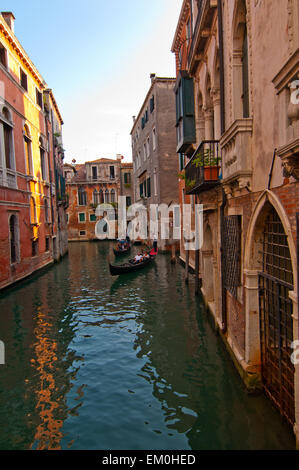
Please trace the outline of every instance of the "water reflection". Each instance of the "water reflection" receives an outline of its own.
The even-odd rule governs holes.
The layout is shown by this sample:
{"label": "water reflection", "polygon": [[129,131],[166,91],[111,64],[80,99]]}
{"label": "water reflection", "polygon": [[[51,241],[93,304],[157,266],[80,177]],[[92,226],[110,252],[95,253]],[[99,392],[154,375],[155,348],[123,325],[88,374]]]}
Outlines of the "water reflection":
{"label": "water reflection", "polygon": [[294,440],[288,428],[283,425],[278,415],[263,397],[248,397],[236,372],[221,342],[212,329],[201,301],[194,298],[192,282],[190,288],[184,285],[182,267],[171,265],[167,256],[159,256],[155,263],[141,272],[117,278],[110,277],[107,259],[110,245],[105,243],[71,244],[69,257],[46,272],[0,296],[0,337],[6,345],[6,366],[0,366],[0,449],[190,449],[293,448]]}

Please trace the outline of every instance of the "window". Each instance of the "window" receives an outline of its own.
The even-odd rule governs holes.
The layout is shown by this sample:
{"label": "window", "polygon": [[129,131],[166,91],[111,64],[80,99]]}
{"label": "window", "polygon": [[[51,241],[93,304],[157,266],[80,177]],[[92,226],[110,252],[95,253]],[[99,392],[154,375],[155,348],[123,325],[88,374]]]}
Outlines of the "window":
{"label": "window", "polygon": [[140,189],[139,194],[140,192],[140,197],[144,196],[143,195],[143,183],[140,183],[139,187]]}
{"label": "window", "polygon": [[196,141],[195,122],[194,99],[194,92],[193,79],[187,76],[185,72],[180,72],[178,83],[176,90],[176,117],[177,139],[177,153],[184,152],[188,146]]}
{"label": "window", "polygon": [[153,95],[152,98],[150,100],[150,112],[152,113],[155,107],[155,100]]}
{"label": "window", "polygon": [[115,203],[115,191],[113,188],[111,191],[110,197],[110,201],[111,203]]}
{"label": "window", "polygon": [[50,249],[50,241],[49,237],[46,237],[45,240],[45,250],[47,253]]}
{"label": "window", "polygon": [[45,197],[44,201],[44,205],[45,217],[45,223],[49,223],[50,222],[49,211],[49,204],[47,199]]}
{"label": "window", "polygon": [[154,127],[152,132],[153,144],[153,150],[157,149],[156,148],[156,130]]}
{"label": "window", "polygon": [[97,180],[97,167],[92,167],[92,178],[93,180]]}
{"label": "window", "polygon": [[38,239],[34,240],[32,242],[32,257],[34,257],[38,255]]}
{"label": "window", "polygon": [[184,153],[180,153],[179,156],[179,171],[183,171],[185,167],[185,157]]}
{"label": "window", "polygon": [[30,223],[32,224],[36,224],[37,222],[36,205],[35,200],[32,196],[30,199]]}
{"label": "window", "polygon": [[2,116],[0,116],[1,123],[0,131],[3,127],[3,136],[4,144],[3,148],[4,152],[4,160],[7,169],[14,169],[14,165],[13,136],[13,127],[12,122],[11,115],[8,108],[4,107],[2,111]]}
{"label": "window", "polygon": [[101,189],[99,192],[99,200],[100,204],[104,203],[104,197],[103,192]]}
{"label": "window", "polygon": [[146,143],[144,143],[143,146],[144,162],[146,159],[147,154],[146,147]]}
{"label": "window", "polygon": [[25,91],[28,91],[28,79],[26,74],[21,68],[20,70],[20,83],[22,87]]}
{"label": "window", "polygon": [[43,181],[47,181],[47,161],[45,147],[42,137],[39,141],[40,145],[40,157],[41,173],[41,177]]}
{"label": "window", "polygon": [[90,218],[89,216],[90,220],[90,222],[96,222],[96,215],[94,214],[90,214]]}
{"label": "window", "polygon": [[147,157],[151,156],[150,155],[150,139],[149,137],[147,138],[146,147]]}
{"label": "window", "polygon": [[66,222],[68,225],[69,221],[69,215],[70,214],[66,213]]}
{"label": "window", "polygon": [[93,203],[97,205],[98,203],[99,205],[99,194],[96,189],[95,191],[94,189],[93,196]]}
{"label": "window", "polygon": [[41,107],[39,108],[43,108],[43,96],[41,92],[36,88],[36,103]]}
{"label": "window", "polygon": [[146,196],[150,198],[151,196],[151,180],[152,179],[148,178],[146,184]]}
{"label": "window", "polygon": [[11,215],[9,221],[10,241],[10,261],[12,265],[18,261],[19,234],[18,229],[18,219],[16,215]]}
{"label": "window", "polygon": [[146,110],[145,113],[144,117],[145,121],[145,124],[148,120],[148,110]]}
{"label": "window", "polygon": [[85,236],[86,235],[86,231],[81,231],[79,232],[80,236]]}
{"label": "window", "polygon": [[141,128],[144,129],[145,125],[145,121],[144,117],[142,117],[141,124]]}
{"label": "window", "polygon": [[105,203],[109,203],[109,191],[108,188],[105,192]]}
{"label": "window", "polygon": [[83,187],[79,187],[78,192],[78,205],[81,206],[86,206],[87,204],[87,198],[86,193]]}
{"label": "window", "polygon": [[130,184],[131,182],[131,174],[129,173],[124,173],[124,183],[126,184]]}
{"label": "window", "polygon": [[7,52],[5,47],[0,43],[0,61],[2,65],[6,68],[7,68]]}
{"label": "window", "polygon": [[28,127],[26,124],[24,127],[24,137],[25,153],[26,169],[26,173],[29,175],[33,175],[32,154],[31,139]]}
{"label": "window", "polygon": [[110,166],[110,179],[115,179],[115,168],[114,166]]}
{"label": "window", "polygon": [[131,206],[131,197],[130,196],[126,196],[126,205],[127,207]]}
{"label": "window", "polygon": [[84,223],[86,219],[85,217],[85,213],[79,213],[79,221],[80,223]]}

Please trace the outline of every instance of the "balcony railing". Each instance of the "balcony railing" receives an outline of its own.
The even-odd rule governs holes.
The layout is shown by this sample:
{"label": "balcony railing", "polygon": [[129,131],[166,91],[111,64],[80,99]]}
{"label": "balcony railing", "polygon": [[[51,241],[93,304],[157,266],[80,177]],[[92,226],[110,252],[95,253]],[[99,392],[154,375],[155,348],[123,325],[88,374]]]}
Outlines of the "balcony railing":
{"label": "balcony railing", "polygon": [[197,194],[201,192],[212,188],[219,184],[220,180],[221,166],[221,152],[219,142],[220,141],[213,140],[209,141],[202,141],[201,143],[190,159],[185,168],[185,182],[186,194]]}

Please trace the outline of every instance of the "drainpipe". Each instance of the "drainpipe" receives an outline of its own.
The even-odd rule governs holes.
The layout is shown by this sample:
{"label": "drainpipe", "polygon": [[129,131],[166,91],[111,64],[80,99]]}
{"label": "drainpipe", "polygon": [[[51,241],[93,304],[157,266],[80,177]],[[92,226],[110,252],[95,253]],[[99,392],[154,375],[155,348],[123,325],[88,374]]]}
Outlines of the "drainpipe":
{"label": "drainpipe", "polygon": [[225,208],[227,201],[227,197],[223,188],[222,189],[222,203],[220,209],[220,224],[221,238],[220,236],[221,242],[220,250],[221,256],[221,291],[222,289],[221,300],[222,311],[221,320],[221,329],[222,333],[226,333],[227,329],[227,309],[226,296],[225,277],[225,273],[226,261],[225,256],[226,254],[224,250],[225,248],[225,235],[224,218],[224,214]]}
{"label": "drainpipe", "polygon": [[[225,245],[224,218],[225,207],[227,202],[227,197],[222,186],[222,203],[220,209],[220,230],[221,234],[220,239],[221,247],[220,245],[221,261],[221,297],[222,301],[221,308],[222,312],[221,319],[221,329],[222,333],[226,333],[227,329],[227,306],[226,299],[225,276],[225,254],[224,249]],[[223,34],[223,23],[222,4],[222,0],[218,0],[217,8],[218,14],[218,24],[219,46],[220,74],[220,88],[221,110],[221,135],[223,135],[225,131],[225,99],[224,76],[224,57]]]}
{"label": "drainpipe", "polygon": [[268,184],[268,190],[270,190],[271,183],[273,171],[274,165],[276,154],[277,149],[275,149],[274,152],[272,160],[271,168],[270,170]]}
{"label": "drainpipe", "polygon": [[225,100],[224,77],[224,57],[223,34],[223,21],[222,4],[222,0],[218,0],[218,8],[217,6],[218,14],[218,28],[219,46],[219,50],[220,72],[220,89],[221,109],[221,136],[225,131]]}

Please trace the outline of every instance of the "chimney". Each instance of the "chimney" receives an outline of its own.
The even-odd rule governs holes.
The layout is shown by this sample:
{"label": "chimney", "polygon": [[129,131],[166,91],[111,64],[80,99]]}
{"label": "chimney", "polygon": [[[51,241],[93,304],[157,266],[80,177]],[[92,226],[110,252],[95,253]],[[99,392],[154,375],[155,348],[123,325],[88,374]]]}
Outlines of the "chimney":
{"label": "chimney", "polygon": [[136,120],[136,116],[131,117],[133,118],[133,122],[134,124]]}
{"label": "chimney", "polygon": [[118,161],[120,161],[124,158],[121,154],[117,154],[116,156]]}
{"label": "chimney", "polygon": [[12,12],[1,12],[2,15],[5,21],[13,33],[14,33],[14,22],[15,18]]}
{"label": "chimney", "polygon": [[151,73],[150,75],[151,83],[153,83],[156,77],[156,74],[155,73]]}

